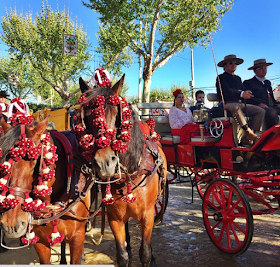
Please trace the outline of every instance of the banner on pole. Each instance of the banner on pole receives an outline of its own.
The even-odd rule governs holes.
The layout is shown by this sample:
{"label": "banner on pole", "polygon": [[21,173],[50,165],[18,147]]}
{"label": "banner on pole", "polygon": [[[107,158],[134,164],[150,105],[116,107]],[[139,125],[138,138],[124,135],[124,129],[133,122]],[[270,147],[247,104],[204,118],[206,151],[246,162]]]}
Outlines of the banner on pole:
{"label": "banner on pole", "polygon": [[78,37],[75,35],[63,34],[63,54],[66,55],[73,56],[77,56],[78,54]]}
{"label": "banner on pole", "polygon": [[8,73],[8,83],[13,85],[17,85],[19,81],[19,78],[18,71],[16,71],[10,70]]}

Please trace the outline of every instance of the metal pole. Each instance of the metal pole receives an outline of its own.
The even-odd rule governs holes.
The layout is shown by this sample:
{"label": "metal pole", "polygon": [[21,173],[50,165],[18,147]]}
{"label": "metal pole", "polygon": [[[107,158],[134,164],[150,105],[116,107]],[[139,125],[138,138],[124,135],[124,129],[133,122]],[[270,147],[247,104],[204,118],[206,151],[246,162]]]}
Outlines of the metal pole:
{"label": "metal pole", "polygon": [[191,49],[191,70],[192,80],[191,84],[192,82],[192,88],[191,86],[192,92],[192,96],[195,101],[194,87],[195,88],[194,72],[194,66],[193,53],[193,49]]}
{"label": "metal pole", "polygon": [[[142,60],[140,52],[139,55],[139,74],[138,89],[138,100],[140,104],[142,101]],[[141,20],[139,24],[140,30],[140,35],[142,31],[142,23]]]}

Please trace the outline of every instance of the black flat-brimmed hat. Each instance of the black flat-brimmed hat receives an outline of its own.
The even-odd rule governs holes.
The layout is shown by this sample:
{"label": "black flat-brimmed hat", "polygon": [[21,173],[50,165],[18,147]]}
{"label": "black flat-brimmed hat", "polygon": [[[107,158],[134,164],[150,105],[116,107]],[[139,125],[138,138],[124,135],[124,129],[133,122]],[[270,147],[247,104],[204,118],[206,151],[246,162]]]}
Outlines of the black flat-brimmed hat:
{"label": "black flat-brimmed hat", "polygon": [[254,61],[254,65],[252,67],[248,68],[248,70],[252,70],[262,66],[268,66],[274,64],[272,63],[268,63],[267,64],[266,59],[259,59]]}
{"label": "black flat-brimmed hat", "polygon": [[237,56],[233,54],[232,55],[228,55],[224,57],[224,60],[220,61],[217,65],[217,66],[222,67],[228,62],[232,61],[236,62],[237,65],[241,64],[245,61],[243,59],[235,57]]}
{"label": "black flat-brimmed hat", "polygon": [[3,90],[1,90],[0,93],[0,97],[5,97],[6,98],[10,95],[8,94],[7,93],[7,92]]}

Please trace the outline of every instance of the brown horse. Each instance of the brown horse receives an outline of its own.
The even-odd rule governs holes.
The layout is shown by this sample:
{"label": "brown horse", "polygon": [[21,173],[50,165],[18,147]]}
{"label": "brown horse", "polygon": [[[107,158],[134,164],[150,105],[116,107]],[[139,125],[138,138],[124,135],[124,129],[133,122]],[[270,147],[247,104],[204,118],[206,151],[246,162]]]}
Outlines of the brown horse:
{"label": "brown horse", "polygon": [[[39,197],[41,201],[49,200],[49,205],[41,213],[23,211],[23,205],[28,196],[23,192],[28,192],[32,196],[32,190],[38,183],[39,166],[41,161],[42,155],[38,159],[28,158],[24,157],[13,162],[10,176],[8,180],[7,187],[9,191],[14,190],[15,199],[20,203],[11,209],[1,209],[2,216],[0,222],[0,227],[7,238],[18,238],[29,233],[31,223],[33,227],[33,231],[40,240],[34,246],[38,255],[41,264],[50,264],[51,250],[50,244],[48,238],[52,234],[54,227],[53,219],[55,219],[54,215],[57,215],[59,219],[57,229],[59,233],[64,235],[64,240],[61,247],[65,249],[65,242],[69,242],[70,250],[70,264],[80,264],[82,255],[85,236],[85,225],[87,220],[82,218],[89,216],[90,197],[90,193],[81,199],[73,203],[70,212],[63,214],[63,209],[61,210],[54,205],[55,202],[60,200],[61,197],[66,190],[67,185],[66,156],[62,144],[56,139],[51,137],[49,142],[55,145],[57,148],[58,161],[51,165],[55,172],[55,176],[48,182],[48,186],[52,186],[52,191],[51,195]],[[9,159],[11,150],[15,145],[24,133],[27,138],[31,139],[35,146],[39,143],[43,134],[46,133],[47,119],[36,125],[34,123],[30,126],[18,125],[13,127],[5,123],[3,118],[1,124],[5,132],[4,136],[0,138],[0,144],[2,156],[0,160],[2,164]],[[65,254],[61,258],[61,263],[66,263]],[[45,217],[41,214],[48,209]],[[30,220],[31,214],[36,219]],[[60,218],[59,214],[63,215]]]}
{"label": "brown horse", "polygon": [[[151,242],[151,238],[154,222],[154,208],[161,186],[164,186],[166,182],[167,168],[165,156],[161,149],[154,143],[145,140],[136,114],[127,103],[124,98],[120,97],[124,79],[124,75],[112,88],[98,88],[90,89],[80,77],[80,89],[83,94],[80,100],[81,106],[79,121],[81,125],[75,130],[87,132],[86,137],[88,142],[95,145],[86,157],[92,162],[96,172],[97,178],[107,184],[105,193],[105,184],[102,188],[103,196],[106,204],[108,220],[116,241],[117,262],[120,267],[129,265],[129,256],[127,252],[125,226],[131,216],[141,224],[142,234],[142,241],[139,253],[142,266],[150,266],[152,257]],[[80,143],[85,143],[85,139],[82,139]]]}

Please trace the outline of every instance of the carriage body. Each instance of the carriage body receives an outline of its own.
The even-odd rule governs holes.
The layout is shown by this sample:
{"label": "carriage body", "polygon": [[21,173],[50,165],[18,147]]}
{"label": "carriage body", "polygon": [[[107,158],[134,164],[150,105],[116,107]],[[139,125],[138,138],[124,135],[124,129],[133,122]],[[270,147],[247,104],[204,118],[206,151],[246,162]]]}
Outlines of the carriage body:
{"label": "carriage body", "polygon": [[[246,251],[251,242],[253,234],[253,215],[258,215],[272,213],[279,209],[280,191],[280,124],[265,131],[256,143],[250,148],[237,145],[240,133],[238,125],[230,118],[221,117],[217,118],[212,117],[212,121],[219,119],[223,125],[223,134],[219,136],[203,136],[199,133],[191,133],[191,142],[185,145],[180,144],[180,137],[172,136],[167,117],[155,117],[156,125],[155,130],[162,135],[160,142],[167,159],[169,171],[172,175],[168,183],[181,181],[183,176],[188,176],[193,186],[197,187],[198,192],[203,201],[202,210],[205,227],[210,238],[217,247],[224,252],[237,255]],[[139,108],[148,108],[148,103],[138,104]],[[153,108],[154,102],[149,106]],[[270,203],[269,199],[274,199]],[[166,108],[163,104],[162,108]]]}

